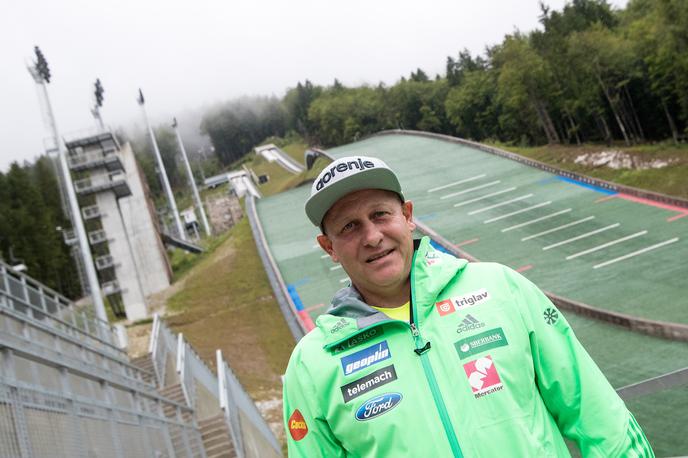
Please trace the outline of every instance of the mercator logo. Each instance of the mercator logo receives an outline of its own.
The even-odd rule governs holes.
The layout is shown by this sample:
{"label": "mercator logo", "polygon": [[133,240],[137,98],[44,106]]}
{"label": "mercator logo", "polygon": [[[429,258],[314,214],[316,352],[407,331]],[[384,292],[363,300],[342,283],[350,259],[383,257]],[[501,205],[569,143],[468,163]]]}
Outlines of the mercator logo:
{"label": "mercator logo", "polygon": [[391,357],[387,342],[386,340],[371,346],[347,356],[341,358],[341,362],[344,373],[344,375],[348,375],[387,359]]}
{"label": "mercator logo", "polygon": [[371,168],[375,168],[375,164],[368,160],[363,160],[360,158],[356,158],[358,159],[346,162],[342,162],[336,165],[334,165],[316,182],[316,190],[319,191],[329,182],[334,179],[337,173],[345,174],[355,169],[362,171]]}
{"label": "mercator logo", "polygon": [[470,314],[467,314],[465,318],[458,324],[456,332],[460,334],[464,332],[479,329],[485,326],[484,322],[478,320]]}
{"label": "mercator logo", "polygon": [[376,397],[367,401],[356,410],[355,418],[360,421],[370,420],[387,412],[394,408],[402,399],[402,395],[399,393],[387,393],[377,397]]}
{"label": "mercator logo", "polygon": [[463,366],[473,393],[476,399],[495,392],[501,390],[503,386],[500,378],[491,356],[486,356],[465,364]]}

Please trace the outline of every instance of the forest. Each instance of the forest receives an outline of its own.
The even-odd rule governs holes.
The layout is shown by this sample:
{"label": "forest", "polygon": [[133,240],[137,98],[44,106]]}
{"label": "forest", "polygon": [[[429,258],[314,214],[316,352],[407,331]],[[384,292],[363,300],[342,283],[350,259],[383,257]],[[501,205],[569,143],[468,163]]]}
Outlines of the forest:
{"label": "forest", "polygon": [[670,139],[676,143],[685,141],[688,123],[688,2],[681,0],[631,0],[625,9],[615,10],[604,0],[574,0],[558,12],[541,5],[540,28],[530,32],[515,32],[505,36],[501,43],[487,46],[483,54],[475,55],[464,49],[446,59],[445,74],[429,75],[421,69],[416,69],[390,86],[383,84],[346,87],[336,79],[331,86],[318,86],[306,80],[289,89],[283,99],[269,98],[234,100],[218,106],[203,117],[201,129],[212,140],[218,160],[227,166],[244,155],[262,138],[291,131],[299,133],[311,143],[326,147],[347,143],[384,129],[424,130],[482,141],[496,141],[517,145],[604,143],[621,142],[627,145]]}

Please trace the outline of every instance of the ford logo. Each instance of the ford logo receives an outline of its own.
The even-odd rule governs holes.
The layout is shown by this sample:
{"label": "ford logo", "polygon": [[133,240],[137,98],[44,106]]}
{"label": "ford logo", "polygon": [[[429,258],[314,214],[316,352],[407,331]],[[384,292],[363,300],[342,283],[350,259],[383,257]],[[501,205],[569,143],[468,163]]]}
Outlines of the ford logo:
{"label": "ford logo", "polygon": [[401,393],[387,393],[380,396],[370,399],[360,406],[355,415],[356,419],[360,421],[364,421],[369,420],[385,413],[392,409],[401,401],[402,397]]}

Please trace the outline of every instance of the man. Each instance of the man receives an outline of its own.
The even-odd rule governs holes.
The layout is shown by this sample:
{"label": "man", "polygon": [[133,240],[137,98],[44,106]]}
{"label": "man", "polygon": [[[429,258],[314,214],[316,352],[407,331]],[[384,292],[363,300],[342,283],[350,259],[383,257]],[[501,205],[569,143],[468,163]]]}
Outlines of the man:
{"label": "man", "polygon": [[305,208],[308,218],[323,231],[317,238],[322,249],[348,273],[352,285],[337,292],[327,313],[317,318],[317,327],[300,341],[291,357],[284,382],[284,408],[289,454],[294,457],[554,457],[569,456],[563,436],[575,441],[585,457],[653,457],[653,452],[638,424],[579,342],[563,316],[538,288],[510,268],[492,263],[470,263],[435,250],[427,237],[414,242],[413,204],[405,200],[397,177],[380,159],[358,156],[338,159],[323,170],[315,181]]}

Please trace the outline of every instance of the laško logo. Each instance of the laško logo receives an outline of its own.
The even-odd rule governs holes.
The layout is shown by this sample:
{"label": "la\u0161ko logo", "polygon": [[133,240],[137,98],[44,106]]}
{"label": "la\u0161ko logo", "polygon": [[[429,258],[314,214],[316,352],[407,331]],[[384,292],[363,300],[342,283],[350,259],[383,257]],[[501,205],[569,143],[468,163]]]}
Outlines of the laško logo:
{"label": "la\u0161ko logo", "polygon": [[476,399],[495,392],[501,390],[503,386],[491,356],[487,355],[476,360],[468,362],[463,366],[473,393]]}
{"label": "la\u0161ko logo", "polygon": [[305,420],[303,416],[297,408],[292,414],[288,420],[288,428],[291,436],[294,441],[298,441],[302,439],[306,436],[308,432],[308,428],[306,424]]}
{"label": "la\u0161ko logo", "polygon": [[355,161],[349,161],[345,163],[343,162],[331,167],[318,181],[316,184],[316,190],[319,191],[323,189],[326,184],[335,178],[336,173],[345,174],[355,169],[363,171],[369,168],[374,168],[375,164],[370,161],[359,158]]}

